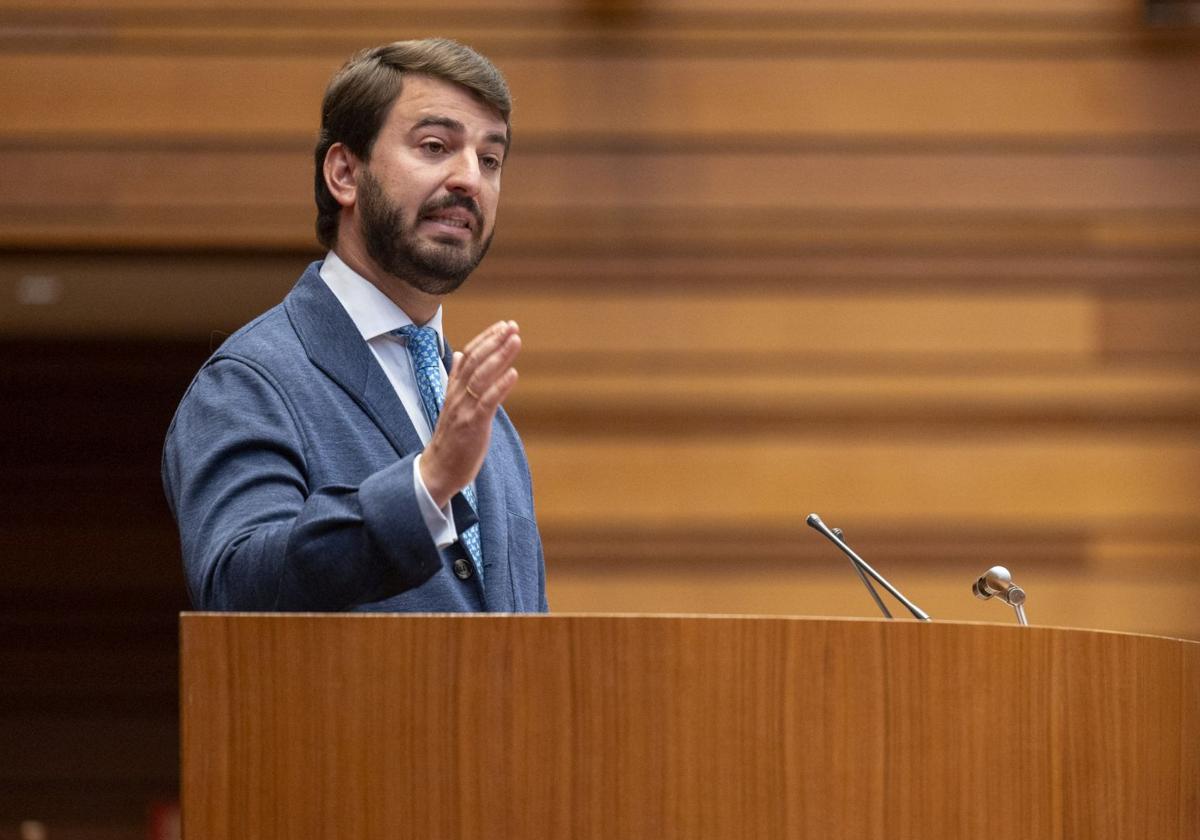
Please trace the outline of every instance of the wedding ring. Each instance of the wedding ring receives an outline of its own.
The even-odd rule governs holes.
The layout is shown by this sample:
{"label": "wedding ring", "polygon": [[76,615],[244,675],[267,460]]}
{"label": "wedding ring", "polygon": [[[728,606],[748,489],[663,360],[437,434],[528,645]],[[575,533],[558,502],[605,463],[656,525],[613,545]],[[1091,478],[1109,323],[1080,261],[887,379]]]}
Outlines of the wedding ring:
{"label": "wedding ring", "polygon": [[477,401],[481,400],[481,396],[472,389],[468,383],[465,387],[466,393]]}

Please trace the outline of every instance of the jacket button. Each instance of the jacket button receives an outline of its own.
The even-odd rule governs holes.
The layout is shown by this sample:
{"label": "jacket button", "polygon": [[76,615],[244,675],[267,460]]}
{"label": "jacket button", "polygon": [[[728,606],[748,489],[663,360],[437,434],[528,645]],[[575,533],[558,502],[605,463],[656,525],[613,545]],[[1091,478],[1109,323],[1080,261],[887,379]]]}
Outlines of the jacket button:
{"label": "jacket button", "polygon": [[453,571],[456,577],[465,581],[472,577],[473,573],[473,567],[469,560],[462,558],[457,558],[453,564]]}

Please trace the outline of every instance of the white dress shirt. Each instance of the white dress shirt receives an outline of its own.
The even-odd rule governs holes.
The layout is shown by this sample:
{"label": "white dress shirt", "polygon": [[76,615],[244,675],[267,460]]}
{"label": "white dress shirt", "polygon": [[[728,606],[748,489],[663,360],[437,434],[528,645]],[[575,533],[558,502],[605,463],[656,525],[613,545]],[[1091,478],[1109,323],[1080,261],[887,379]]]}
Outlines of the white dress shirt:
{"label": "white dress shirt", "polygon": [[[403,339],[389,334],[395,330],[414,323],[410,317],[374,285],[351,268],[330,250],[320,270],[320,276],[344,308],[378,361],[402,403],[411,422],[424,444],[428,445],[432,432],[417,385],[410,355]],[[419,507],[430,534],[438,548],[443,548],[457,541],[458,537],[449,505],[439,509],[421,479],[419,454],[414,461],[413,480]],[[434,329],[438,336],[440,355],[444,354],[445,344],[442,328],[442,310],[440,305],[433,318],[425,325]],[[448,378],[443,365],[440,370],[444,388]]]}

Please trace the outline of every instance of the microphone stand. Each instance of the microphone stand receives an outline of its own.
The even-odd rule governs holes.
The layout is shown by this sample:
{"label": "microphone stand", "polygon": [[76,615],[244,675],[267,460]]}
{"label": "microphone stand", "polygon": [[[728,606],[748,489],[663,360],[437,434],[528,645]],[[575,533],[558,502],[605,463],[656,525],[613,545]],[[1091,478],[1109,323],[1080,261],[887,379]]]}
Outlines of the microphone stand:
{"label": "microphone stand", "polygon": [[864,575],[868,575],[878,583],[903,605],[917,620],[930,621],[930,616],[910,601],[891,584],[853,551],[846,543],[827,527],[817,514],[813,513],[806,518],[807,524],[812,527],[836,545],[851,561],[886,617],[890,619],[893,617],[883,604],[879,597]]}
{"label": "microphone stand", "polygon": [[[852,561],[852,567],[883,615],[888,619],[892,619],[893,615],[882,600],[869,578],[858,564]],[[832,533],[844,542],[844,534],[841,528],[832,528]]]}

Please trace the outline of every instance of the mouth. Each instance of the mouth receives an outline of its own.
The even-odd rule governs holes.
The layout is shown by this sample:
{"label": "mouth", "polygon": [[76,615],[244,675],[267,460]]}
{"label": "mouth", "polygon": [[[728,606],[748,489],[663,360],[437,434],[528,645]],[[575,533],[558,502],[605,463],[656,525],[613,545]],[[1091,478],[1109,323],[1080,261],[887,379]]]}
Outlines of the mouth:
{"label": "mouth", "polygon": [[445,212],[436,212],[424,216],[423,221],[446,227],[473,231],[475,226],[474,221],[468,214],[460,212],[455,213]]}
{"label": "mouth", "polygon": [[435,236],[457,239],[470,239],[479,231],[480,221],[470,208],[452,205],[447,207],[438,207],[422,214],[420,220]]}

